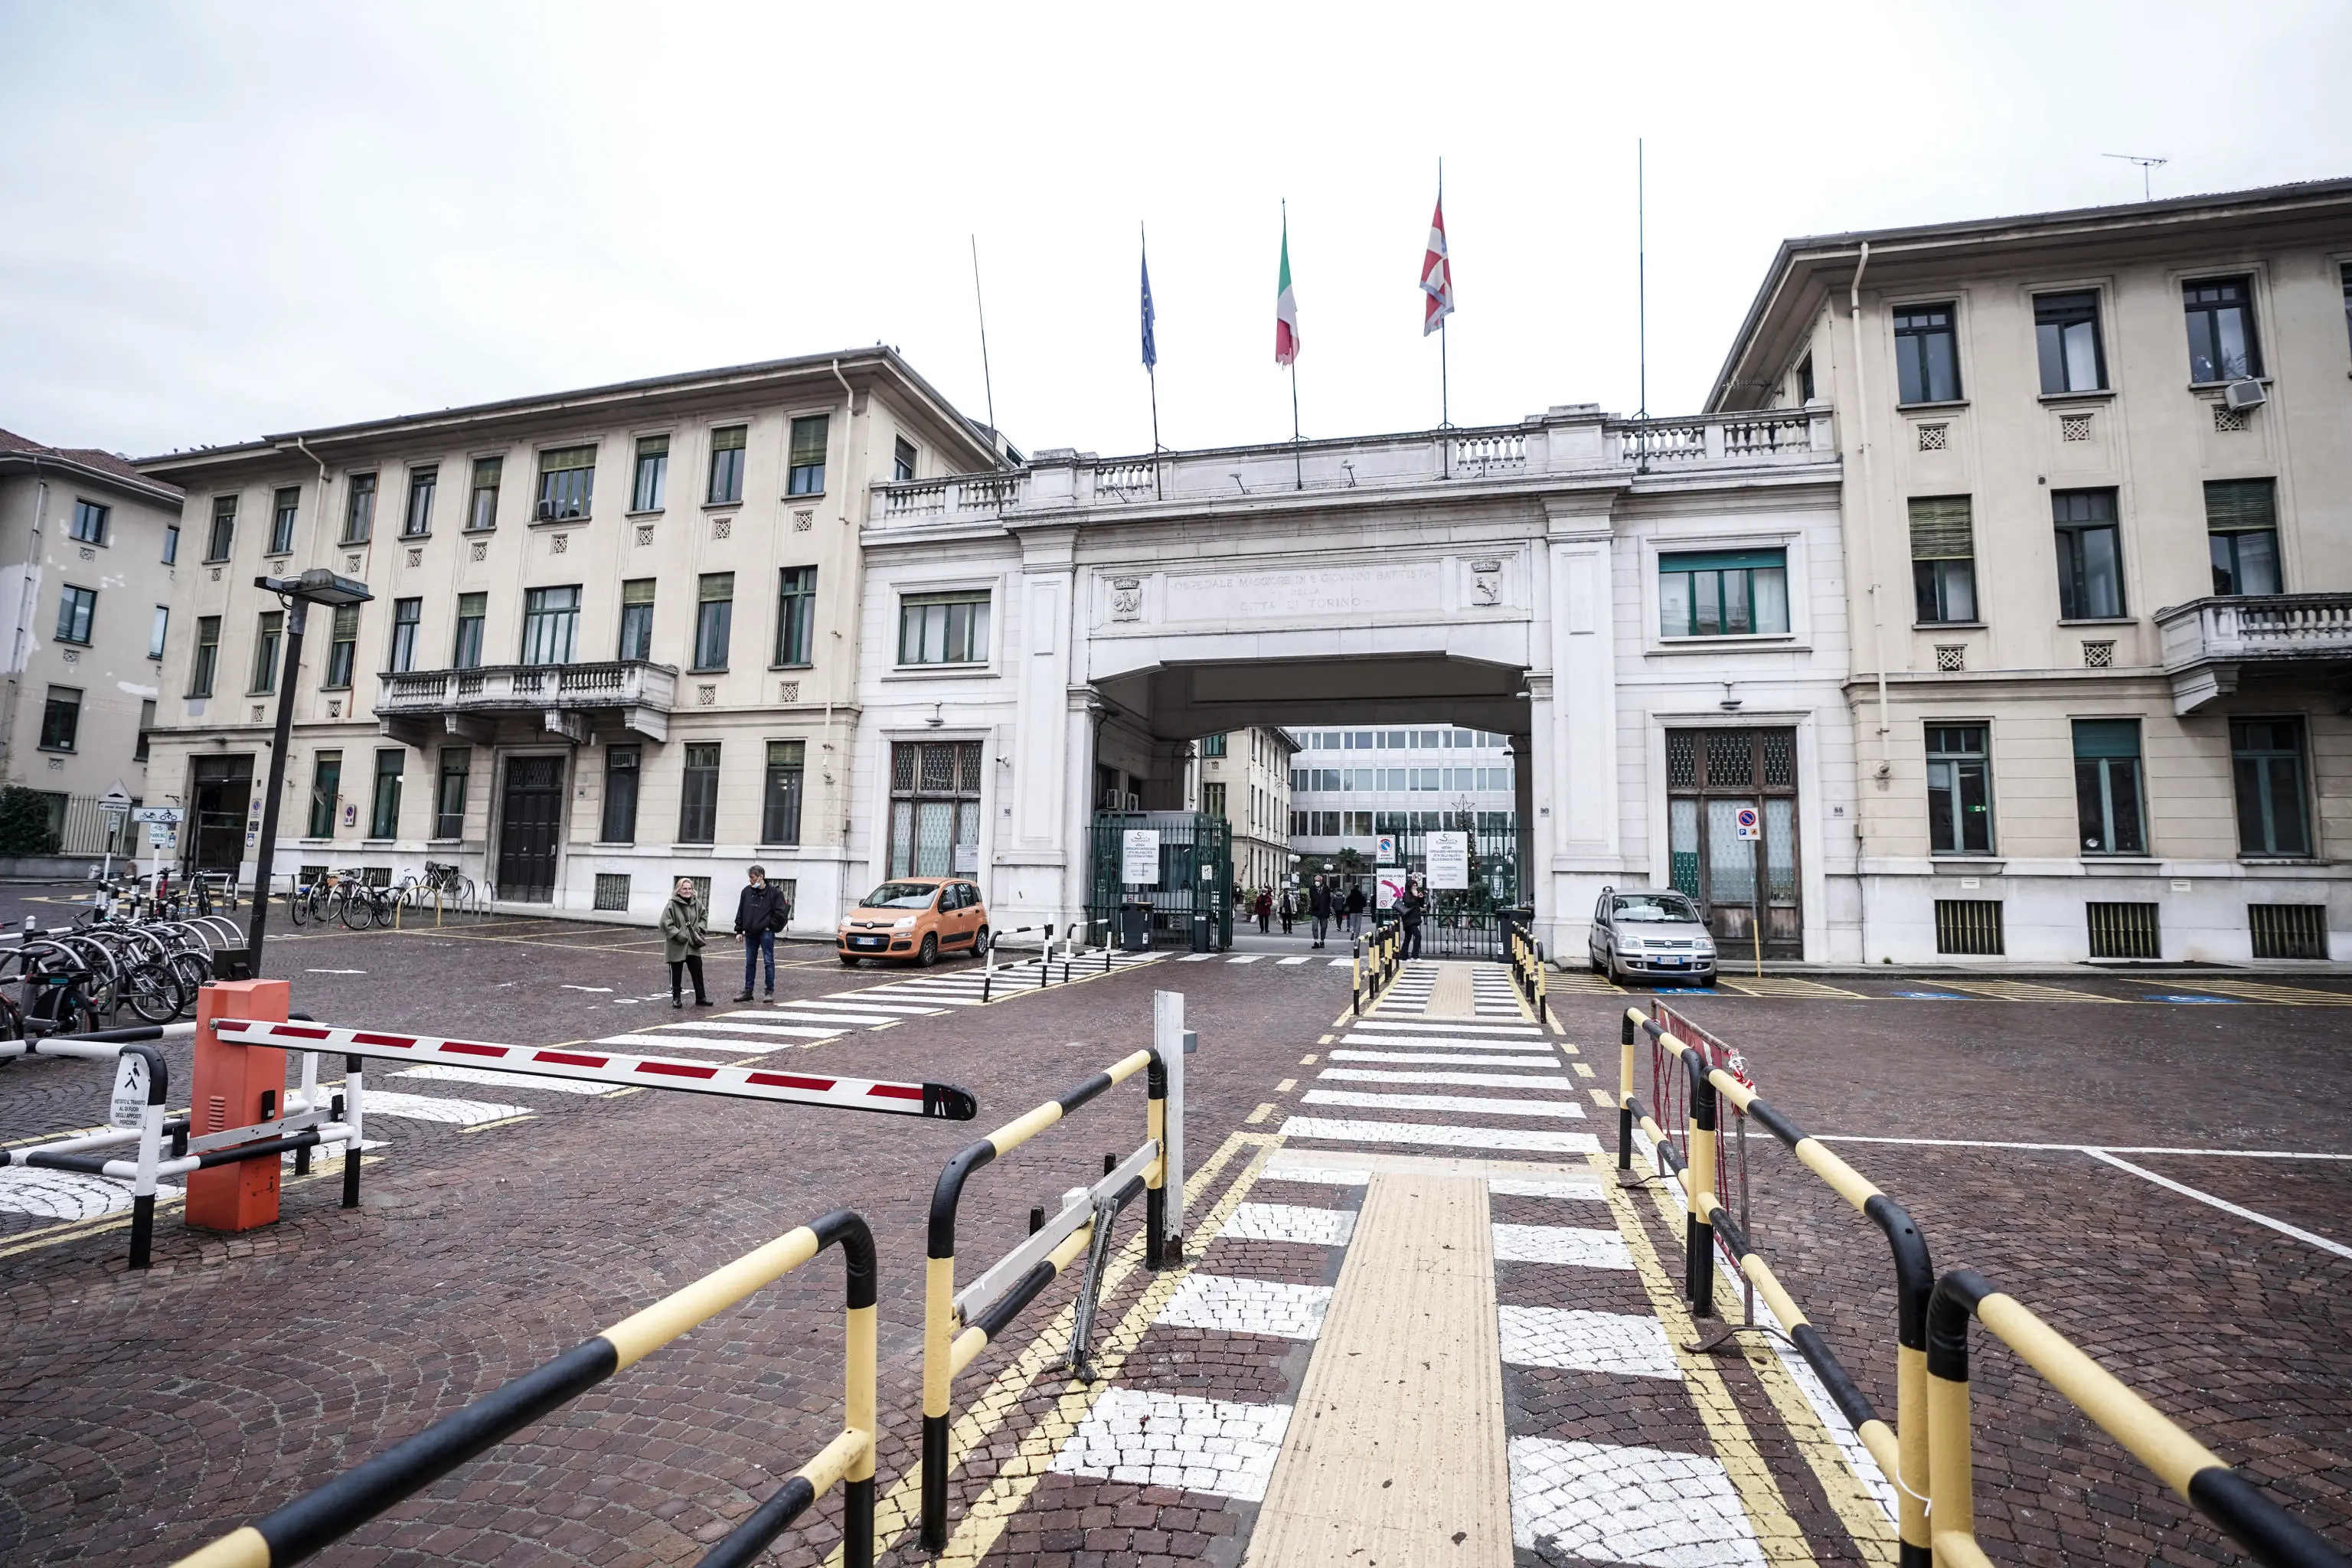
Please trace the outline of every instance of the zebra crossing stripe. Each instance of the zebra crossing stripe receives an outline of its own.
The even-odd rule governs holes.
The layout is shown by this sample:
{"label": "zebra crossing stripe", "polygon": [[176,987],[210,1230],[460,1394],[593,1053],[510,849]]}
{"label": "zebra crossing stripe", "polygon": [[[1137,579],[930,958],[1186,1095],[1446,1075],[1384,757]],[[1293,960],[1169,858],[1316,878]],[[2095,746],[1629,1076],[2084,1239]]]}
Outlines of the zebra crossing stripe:
{"label": "zebra crossing stripe", "polygon": [[1575,1101],[1518,1100],[1421,1093],[1377,1093],[1332,1089],[1310,1089],[1302,1096],[1302,1103],[1364,1109],[1532,1118],[1584,1119],[1583,1107]]}
{"label": "zebra crossing stripe", "polygon": [[1594,1135],[1538,1130],[1503,1129],[1292,1115],[1279,1130],[1286,1138],[1349,1142],[1416,1144],[1447,1148],[1510,1150],[1562,1154],[1588,1154],[1599,1152],[1599,1141]]}

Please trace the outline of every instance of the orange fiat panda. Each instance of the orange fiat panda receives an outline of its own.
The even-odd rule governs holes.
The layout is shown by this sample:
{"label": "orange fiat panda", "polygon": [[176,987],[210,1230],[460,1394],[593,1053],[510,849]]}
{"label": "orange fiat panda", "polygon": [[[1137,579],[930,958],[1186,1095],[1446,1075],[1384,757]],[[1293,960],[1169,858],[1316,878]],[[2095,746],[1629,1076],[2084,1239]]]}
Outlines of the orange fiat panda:
{"label": "orange fiat panda", "polygon": [[942,953],[983,954],[991,939],[987,912],[976,883],[963,878],[912,877],[889,879],[865,897],[839,923],[836,952],[843,965],[854,966],[866,957],[908,959],[921,966],[932,965]]}

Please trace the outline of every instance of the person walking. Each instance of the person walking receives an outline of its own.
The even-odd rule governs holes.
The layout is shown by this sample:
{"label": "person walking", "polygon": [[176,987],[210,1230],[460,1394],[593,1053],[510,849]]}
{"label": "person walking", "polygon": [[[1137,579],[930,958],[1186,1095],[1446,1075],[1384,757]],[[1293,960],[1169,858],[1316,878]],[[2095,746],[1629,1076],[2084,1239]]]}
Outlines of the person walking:
{"label": "person walking", "polygon": [[1283,892],[1279,903],[1278,911],[1284,935],[1292,934],[1297,908],[1294,894],[1286,888]]}
{"label": "person walking", "polygon": [[1333,915],[1332,891],[1322,876],[1317,876],[1314,880],[1308,900],[1308,908],[1313,925],[1313,947],[1319,949],[1325,945],[1327,932]]}
{"label": "person walking", "polygon": [[1429,901],[1417,876],[1410,876],[1398,903],[1403,936],[1402,958],[1410,960],[1421,957],[1422,925]]}
{"label": "person walking", "polygon": [[1272,897],[1269,890],[1262,889],[1257,893],[1255,902],[1255,911],[1261,934],[1267,934],[1271,930]]}
{"label": "person walking", "polygon": [[708,917],[693,880],[682,877],[676,884],[672,900],[665,904],[658,926],[665,940],[665,955],[669,967],[674,1008],[683,1007],[682,979],[687,973],[692,975],[696,1006],[709,1006],[700,952],[707,944]]}
{"label": "person walking", "polygon": [[747,886],[740,891],[733,930],[745,942],[745,965],[742,990],[733,1000],[739,1002],[751,1001],[762,954],[765,958],[765,999],[773,1002],[775,980],[774,938],[788,925],[792,909],[782,889],[766,881],[763,868],[755,864],[749,868]]}
{"label": "person walking", "polygon": [[1345,900],[1346,931],[1351,938],[1359,933],[1359,923],[1366,908],[1367,901],[1360,883],[1351,882]]}

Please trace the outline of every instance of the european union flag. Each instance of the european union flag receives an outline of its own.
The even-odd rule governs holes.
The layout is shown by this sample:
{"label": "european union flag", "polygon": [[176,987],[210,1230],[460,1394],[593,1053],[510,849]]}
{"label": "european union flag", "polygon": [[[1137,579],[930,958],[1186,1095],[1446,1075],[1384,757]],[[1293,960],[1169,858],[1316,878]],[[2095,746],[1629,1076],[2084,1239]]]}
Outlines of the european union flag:
{"label": "european union flag", "polygon": [[1141,351],[1142,361],[1148,371],[1156,369],[1157,354],[1154,329],[1155,311],[1149,275],[1147,250],[1143,255],[1141,269],[1140,298]]}

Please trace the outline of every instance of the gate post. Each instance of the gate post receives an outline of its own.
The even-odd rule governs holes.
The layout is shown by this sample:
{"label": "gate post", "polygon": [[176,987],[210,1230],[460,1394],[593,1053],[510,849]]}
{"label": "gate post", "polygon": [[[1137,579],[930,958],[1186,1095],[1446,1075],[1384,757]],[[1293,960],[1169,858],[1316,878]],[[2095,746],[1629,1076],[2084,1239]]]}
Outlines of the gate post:
{"label": "gate post", "polygon": [[[198,991],[191,1110],[192,1132],[197,1136],[271,1121],[283,1113],[287,1055],[283,1049],[225,1042],[218,1037],[214,1024],[222,1017],[282,1023],[289,1016],[291,986],[284,980],[261,979],[206,983]],[[277,1158],[259,1158],[188,1173],[184,1215],[191,1227],[236,1233],[276,1222],[279,1215],[280,1164]]]}

